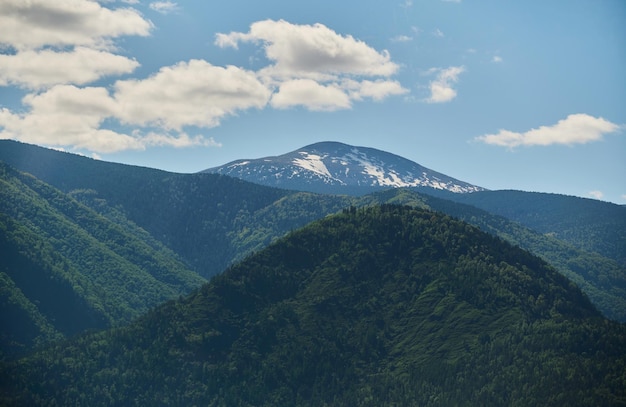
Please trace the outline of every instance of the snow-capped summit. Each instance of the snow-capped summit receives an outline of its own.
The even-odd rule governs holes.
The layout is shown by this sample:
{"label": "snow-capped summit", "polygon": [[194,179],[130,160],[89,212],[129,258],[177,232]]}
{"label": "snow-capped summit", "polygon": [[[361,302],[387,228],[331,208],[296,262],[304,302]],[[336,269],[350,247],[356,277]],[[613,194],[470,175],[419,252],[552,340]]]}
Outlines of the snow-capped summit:
{"label": "snow-capped summit", "polygon": [[431,170],[405,158],[386,152],[372,148],[352,146],[337,142],[319,142],[280,156],[246,160],[237,160],[222,166],[208,169],[202,172],[217,173],[235,177],[259,184],[297,190],[328,193],[361,194],[384,188],[409,187],[426,187],[458,193],[466,193],[480,191],[484,189]]}

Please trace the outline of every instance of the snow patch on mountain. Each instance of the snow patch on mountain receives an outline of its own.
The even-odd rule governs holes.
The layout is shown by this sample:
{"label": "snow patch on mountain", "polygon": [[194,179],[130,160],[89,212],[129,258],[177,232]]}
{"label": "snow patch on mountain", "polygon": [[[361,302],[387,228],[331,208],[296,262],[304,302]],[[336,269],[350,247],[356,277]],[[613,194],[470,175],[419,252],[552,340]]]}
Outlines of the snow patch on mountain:
{"label": "snow patch on mountain", "polygon": [[459,193],[466,193],[480,191],[485,189],[431,170],[405,158],[389,153],[371,148],[351,146],[335,142],[322,142],[305,147],[277,157],[267,157],[250,160],[239,160],[220,167],[213,168],[205,171],[237,177],[252,182],[285,188],[318,192],[339,192],[356,193],[356,188],[370,191],[382,188],[417,187],[427,187]]}
{"label": "snow patch on mountain", "polygon": [[[343,183],[343,181],[332,176],[332,175],[322,160],[327,157],[325,156],[323,157],[319,155],[315,154],[311,154],[307,152],[298,152],[303,158],[297,158],[293,159],[293,164],[319,175],[332,179],[339,182],[339,183]],[[294,175],[298,172],[294,171]]]}

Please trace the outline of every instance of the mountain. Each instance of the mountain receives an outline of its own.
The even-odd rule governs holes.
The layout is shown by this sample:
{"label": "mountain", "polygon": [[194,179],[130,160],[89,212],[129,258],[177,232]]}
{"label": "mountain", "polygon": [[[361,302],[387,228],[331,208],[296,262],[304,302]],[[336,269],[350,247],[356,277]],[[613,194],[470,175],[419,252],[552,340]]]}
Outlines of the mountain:
{"label": "mountain", "polygon": [[395,206],[352,208],[294,232],[224,272],[192,294],[159,307],[129,326],[83,336],[0,367],[0,405],[163,405],[293,406],[478,405],[487,406],[514,405],[579,406],[618,405],[626,399],[626,326],[603,319],[578,288],[537,257],[440,213]]}
{"label": "mountain", "polygon": [[[498,197],[500,191],[489,191],[460,194],[429,188],[418,188],[419,193],[407,188],[394,188],[359,197],[290,191],[267,187],[216,174],[176,174],[147,168],[111,163],[16,142],[5,140],[0,142],[0,159],[49,183],[123,228],[132,223],[153,239],[169,249],[190,269],[207,278],[221,272],[232,263],[243,258],[253,251],[258,251],[286,233],[347,207],[389,203],[426,207],[453,215],[540,256],[578,284],[605,316],[620,321],[626,321],[626,267],[613,258],[582,249],[571,242],[558,239],[561,233],[540,233],[504,217],[455,200],[477,197]],[[519,202],[527,202],[527,208],[546,224],[559,226],[555,219],[563,218],[562,211],[569,209],[564,225],[574,225],[581,236],[596,247],[616,247],[616,237],[625,230],[622,219],[599,201],[585,200],[572,197],[556,200],[548,199],[550,194],[519,193],[513,194],[503,193],[498,205],[503,208],[516,207],[522,211]]]}
{"label": "mountain", "polygon": [[206,280],[187,268],[176,255],[131,222],[120,217],[117,222],[113,222],[73,198],[31,176],[19,172],[0,161],[0,250],[3,254],[0,260],[0,307],[3,324],[0,336],[0,357],[16,353],[60,337],[73,335],[89,329],[100,329],[129,322],[164,301],[188,293]]}
{"label": "mountain", "polygon": [[336,142],[320,142],[280,156],[245,160],[237,160],[219,167],[208,169],[203,172],[227,175],[259,184],[295,190],[315,192],[360,195],[385,188],[412,187],[427,187],[459,193],[480,191],[484,189],[431,170],[405,158],[386,152],[371,148],[352,146]]}
{"label": "mountain", "polygon": [[626,267],[626,207],[598,200],[555,194],[507,190],[501,191],[482,191],[475,194],[459,195],[447,194],[447,199],[469,204],[520,223],[543,234],[552,236],[570,243],[583,250],[598,253],[606,257],[617,261]]}

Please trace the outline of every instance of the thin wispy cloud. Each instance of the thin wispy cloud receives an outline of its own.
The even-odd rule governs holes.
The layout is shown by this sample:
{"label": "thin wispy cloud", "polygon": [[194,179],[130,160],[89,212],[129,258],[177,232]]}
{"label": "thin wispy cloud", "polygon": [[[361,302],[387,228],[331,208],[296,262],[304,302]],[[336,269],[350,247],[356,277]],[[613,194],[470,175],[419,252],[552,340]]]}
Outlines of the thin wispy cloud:
{"label": "thin wispy cloud", "polygon": [[429,85],[430,95],[425,101],[429,103],[444,103],[453,100],[457,95],[454,85],[458,82],[460,74],[466,71],[464,66],[457,66],[443,69],[441,68],[434,68],[428,71],[431,74],[436,73],[436,77]]}
{"label": "thin wispy cloud", "polygon": [[444,33],[438,28],[437,28],[431,32],[434,37],[441,38],[445,37]]}
{"label": "thin wispy cloud", "polygon": [[396,43],[409,42],[413,41],[413,37],[405,35],[399,35],[392,38],[391,37],[391,41]]}
{"label": "thin wispy cloud", "polygon": [[179,8],[178,4],[174,2],[166,1],[156,1],[158,2],[153,2],[149,4],[150,9],[151,9],[162,14],[168,14],[177,11]]}
{"label": "thin wispy cloud", "polygon": [[565,145],[584,144],[602,140],[604,135],[618,132],[622,127],[603,118],[599,117],[595,117],[585,114],[571,114],[564,119],[560,120],[555,124],[550,126],[543,126],[523,132],[516,132],[508,130],[500,130],[498,133],[479,136],[473,140],[488,144],[505,147],[511,149],[521,146],[546,146],[558,144]]}
{"label": "thin wispy cloud", "polygon": [[588,195],[594,198],[595,199],[601,200],[604,196],[604,192],[598,190],[588,191]]}

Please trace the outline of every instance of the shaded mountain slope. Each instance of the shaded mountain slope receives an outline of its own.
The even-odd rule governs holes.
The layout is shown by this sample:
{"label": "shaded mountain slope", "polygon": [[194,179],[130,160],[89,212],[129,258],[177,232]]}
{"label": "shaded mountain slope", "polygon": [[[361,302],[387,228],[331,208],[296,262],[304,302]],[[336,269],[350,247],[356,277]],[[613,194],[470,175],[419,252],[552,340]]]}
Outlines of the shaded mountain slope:
{"label": "shaded mountain slope", "polygon": [[360,210],[352,209],[307,226],[229,269],[186,298],[163,305],[130,326],[83,337],[2,367],[1,384],[4,404],[51,405],[55,404],[126,405],[341,405],[499,405],[616,405],[626,400],[626,326],[602,319],[581,291],[539,258],[440,213],[389,206]]}
{"label": "shaded mountain slope", "polygon": [[128,322],[168,299],[190,292],[205,280],[184,266],[175,254],[127,220],[114,223],[71,197],[29,175],[19,172],[0,162],[0,251],[4,254],[0,257],[2,328],[0,339],[0,353],[9,354],[67,335],[72,335],[90,329],[99,329]]}
{"label": "shaded mountain slope", "polygon": [[92,191],[93,195],[85,200],[86,205],[103,201],[106,206],[119,209],[123,215],[180,255],[191,269],[204,276],[210,276],[222,271],[232,260],[235,249],[230,246],[228,236],[236,218],[280,199],[290,192],[264,187],[227,177],[209,174],[177,174],[146,168],[99,161],[75,155],[11,141],[2,141],[0,158],[17,169],[27,172],[67,193]]}
{"label": "shaded mountain slope", "polygon": [[[452,201],[462,199],[495,200],[504,208],[516,206],[532,197],[528,210],[546,218],[545,222],[556,225],[563,216],[551,202],[556,199],[569,208],[564,225],[576,228],[578,235],[588,229],[587,242],[598,240],[590,248],[602,247],[611,248],[607,253],[617,254],[624,228],[619,213],[613,213],[614,205],[578,198],[510,191],[477,192],[470,194],[458,194],[430,188],[419,188],[417,193],[409,193],[406,188],[396,188],[364,197],[354,197],[296,192],[260,186],[228,177],[211,174],[175,174],[138,167],[109,163],[20,143],[5,140],[0,142],[0,158],[61,187],[72,196],[122,227],[136,225],[133,233],[139,233],[144,240],[147,235],[172,249],[189,268],[206,277],[214,275],[253,250],[260,250],[272,241],[290,231],[351,205],[358,206],[385,202],[427,206],[454,215],[539,255],[580,286],[607,317],[626,322],[626,272],[623,264],[616,263],[619,256],[606,256],[581,249],[581,245],[557,239],[561,234],[532,232],[515,221]],[[533,206],[532,202],[546,201],[545,208]],[[496,199],[501,193],[504,198],[511,196],[510,203],[505,199]],[[428,206],[425,201],[434,194],[442,199],[430,198]]]}
{"label": "shaded mountain slope", "polygon": [[[399,203],[425,207],[428,196],[439,195],[441,200],[430,199],[430,207],[461,218],[541,256],[578,284],[607,317],[626,322],[626,272],[623,266],[599,254],[587,252],[555,238],[555,234],[539,234],[502,217],[450,201],[465,198],[498,196],[499,191],[458,194],[430,188],[421,188],[410,194],[406,188],[396,188],[364,197],[352,197],[280,190],[212,174],[175,174],[143,168],[103,162],[11,141],[0,141],[0,157],[20,166],[21,170],[31,172],[63,187],[74,197],[114,222],[120,220],[122,228],[130,223],[138,225],[140,230],[173,249],[188,266],[203,276],[210,276],[220,272],[234,261],[242,258],[252,250],[260,250],[275,239],[314,220],[336,212],[350,205],[360,206],[375,203]],[[603,231],[588,234],[598,239],[598,245],[610,246],[616,243],[609,238],[619,233],[619,219],[609,225],[609,220],[617,216],[604,211],[604,203],[591,201],[598,209],[595,218],[603,225]],[[593,217],[578,225],[579,230],[597,230]],[[569,213],[572,219],[583,219],[580,211],[579,205],[573,205]],[[539,201],[550,195],[516,192],[524,197],[536,195]],[[590,201],[567,196],[567,202]],[[562,217],[556,210],[554,217]]]}
{"label": "shaded mountain slope", "polygon": [[485,191],[475,194],[462,196],[447,194],[445,198],[472,205],[492,213],[500,215],[520,223],[543,234],[549,235],[568,242],[583,250],[598,253],[606,257],[613,259],[626,266],[626,207],[602,201],[556,194],[538,193],[519,191],[507,190],[503,191]]}
{"label": "shaded mountain slope", "polygon": [[626,267],[614,260],[593,252],[584,251],[572,244],[549,235],[542,234],[502,216],[493,214],[473,206],[435,197],[428,194],[421,194],[411,189],[394,189],[368,195],[355,200],[354,205],[365,205],[391,203],[431,209],[450,215],[476,226],[484,231],[522,248],[542,258],[575,283],[586,293],[594,304],[606,317],[622,322],[626,322]]}

